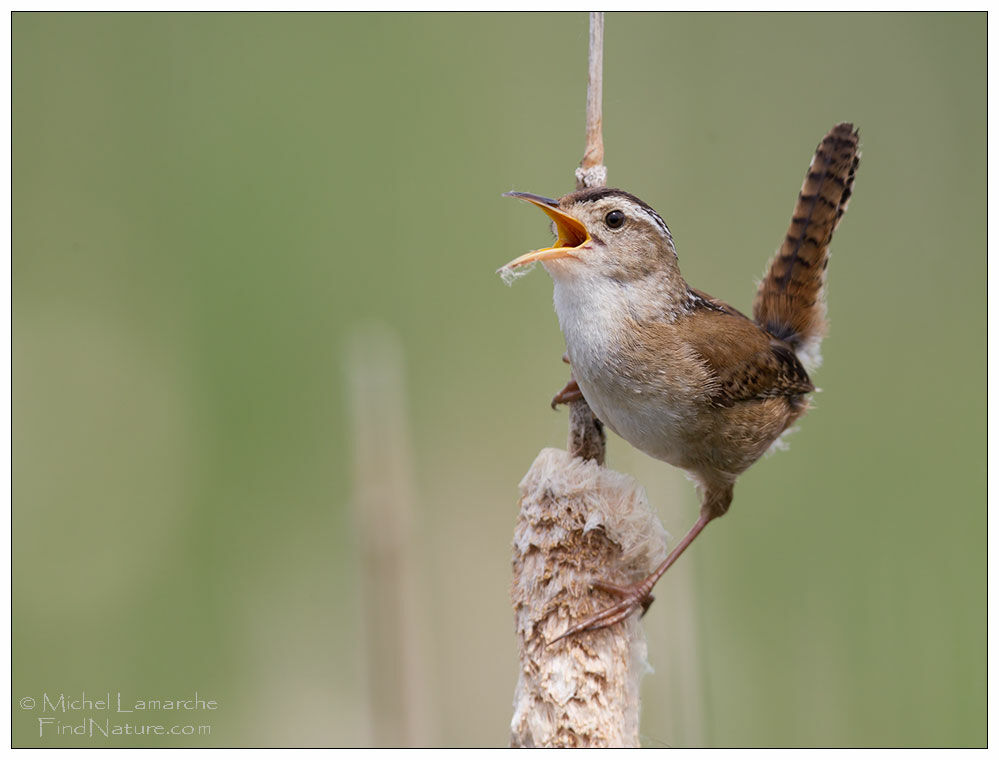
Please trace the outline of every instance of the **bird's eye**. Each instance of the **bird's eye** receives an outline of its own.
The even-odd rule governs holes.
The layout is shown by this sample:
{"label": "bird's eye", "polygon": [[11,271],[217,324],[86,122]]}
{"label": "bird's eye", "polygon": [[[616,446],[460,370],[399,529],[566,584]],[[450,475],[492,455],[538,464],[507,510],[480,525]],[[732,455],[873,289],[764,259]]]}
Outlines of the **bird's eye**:
{"label": "bird's eye", "polygon": [[621,227],[626,219],[624,213],[619,210],[612,210],[606,214],[604,221],[607,226],[612,229],[617,229]]}

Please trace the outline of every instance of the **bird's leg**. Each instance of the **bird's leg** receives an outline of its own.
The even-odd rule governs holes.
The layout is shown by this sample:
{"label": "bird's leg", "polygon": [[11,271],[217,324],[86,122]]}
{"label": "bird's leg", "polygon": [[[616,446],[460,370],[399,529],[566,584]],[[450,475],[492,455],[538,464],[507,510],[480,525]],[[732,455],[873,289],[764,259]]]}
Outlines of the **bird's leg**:
{"label": "bird's leg", "polygon": [[580,632],[609,627],[625,619],[638,608],[642,608],[644,615],[654,600],[651,591],[654,585],[710,521],[713,517],[702,512],[701,516],[684,538],[650,576],[637,583],[623,586],[603,581],[595,581],[591,583],[592,588],[620,597],[618,602],[576,624],[552,641],[549,645]]}
{"label": "bird's leg", "polygon": [[[554,410],[559,404],[567,404],[584,398],[576,381],[570,375],[570,379],[563,389],[554,396],[551,402],[551,406]],[[563,353],[562,361],[569,365],[570,361],[567,353]]]}
{"label": "bird's leg", "polygon": [[699,518],[681,541],[658,567],[646,578],[639,582],[624,586],[603,581],[595,581],[590,584],[594,588],[621,598],[618,602],[572,626],[564,633],[552,641],[549,645],[580,632],[599,629],[611,626],[625,619],[638,608],[642,608],[642,616],[646,613],[654,600],[651,592],[655,584],[710,522],[726,512],[732,497],[732,486],[728,485],[718,490],[707,489]]}

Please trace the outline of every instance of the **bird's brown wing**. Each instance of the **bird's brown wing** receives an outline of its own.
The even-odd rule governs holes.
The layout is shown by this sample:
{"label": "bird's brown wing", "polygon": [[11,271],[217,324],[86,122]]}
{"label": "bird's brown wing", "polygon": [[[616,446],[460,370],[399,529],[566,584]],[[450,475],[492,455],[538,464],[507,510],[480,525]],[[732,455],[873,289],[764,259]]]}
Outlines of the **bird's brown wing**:
{"label": "bird's brown wing", "polygon": [[770,335],[745,316],[733,308],[704,294],[694,291],[695,298],[702,301],[687,318],[689,329],[686,333],[686,340],[689,346],[705,363],[717,381],[711,400],[721,406],[731,406],[737,402],[781,396],[797,396],[815,390],[806,372],[792,349],[784,342]]}

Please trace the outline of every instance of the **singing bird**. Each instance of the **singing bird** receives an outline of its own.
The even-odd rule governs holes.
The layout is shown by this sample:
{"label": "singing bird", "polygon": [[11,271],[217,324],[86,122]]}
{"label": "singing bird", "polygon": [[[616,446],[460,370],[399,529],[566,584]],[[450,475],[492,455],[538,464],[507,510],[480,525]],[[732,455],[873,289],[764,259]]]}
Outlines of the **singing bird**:
{"label": "singing bird", "polygon": [[564,336],[573,379],[554,400],[561,403],[582,396],[600,421],[639,450],[688,472],[701,492],[700,516],[688,533],[649,577],[626,587],[598,581],[592,585],[617,597],[618,602],[571,627],[559,638],[616,624],[638,608],[648,609],[653,586],[710,521],[728,512],[736,478],[762,456],[791,424],[807,411],[813,386],[808,373],[820,364],[820,343],[826,331],[826,272],[831,238],[848,205],[859,160],[859,135],[852,124],[840,123],[825,136],[815,152],[796,203],[788,231],[757,290],[752,319],[727,304],[688,285],[681,273],[671,231],[658,213],[640,199],[623,190],[603,187],[576,191],[557,200],[520,192],[506,193],[536,205],[553,220],[557,238],[553,246],[532,251],[506,264],[506,271],[540,260],[554,282],[554,307]]}

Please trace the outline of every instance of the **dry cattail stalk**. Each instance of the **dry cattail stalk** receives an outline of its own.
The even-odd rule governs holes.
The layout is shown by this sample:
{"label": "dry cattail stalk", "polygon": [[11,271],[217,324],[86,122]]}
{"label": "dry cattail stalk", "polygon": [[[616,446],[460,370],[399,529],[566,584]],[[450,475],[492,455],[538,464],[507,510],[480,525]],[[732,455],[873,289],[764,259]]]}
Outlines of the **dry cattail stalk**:
{"label": "dry cattail stalk", "polygon": [[354,524],[361,562],[360,584],[362,657],[365,667],[365,693],[373,747],[427,746],[433,742],[424,643],[425,633],[424,607],[412,542],[415,502],[402,347],[397,335],[387,327],[369,326],[354,331],[347,347],[348,397],[352,426],[354,489]]}
{"label": "dry cattail stalk", "polygon": [[512,747],[630,747],[639,745],[639,681],[646,669],[646,642],[636,615],[613,627],[568,638],[548,645],[571,625],[607,604],[608,598],[589,589],[595,572],[602,579],[623,584],[645,574],[666,556],[666,533],[651,511],[643,488],[632,478],[557,449],[543,449],[522,481],[520,511],[514,536],[512,597],[521,663],[511,728]]}
{"label": "dry cattail stalk", "polygon": [[[604,468],[605,450],[604,430],[584,400],[570,402],[568,452],[545,448],[521,482],[520,510],[514,536],[512,597],[519,648],[521,670],[516,690],[511,728],[511,747],[631,747],[639,745],[639,681],[647,667],[645,639],[636,615],[613,627],[572,637],[548,646],[573,624],[608,604],[607,596],[591,591],[590,582],[597,579],[625,584],[646,576],[666,555],[666,533],[650,509],[643,488],[631,478]],[[603,13],[591,13],[586,151],[576,174],[577,189],[605,185],[607,174],[603,161],[601,102],[602,87]]]}

